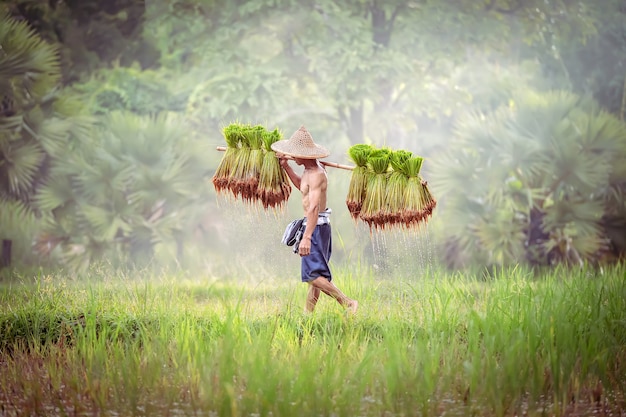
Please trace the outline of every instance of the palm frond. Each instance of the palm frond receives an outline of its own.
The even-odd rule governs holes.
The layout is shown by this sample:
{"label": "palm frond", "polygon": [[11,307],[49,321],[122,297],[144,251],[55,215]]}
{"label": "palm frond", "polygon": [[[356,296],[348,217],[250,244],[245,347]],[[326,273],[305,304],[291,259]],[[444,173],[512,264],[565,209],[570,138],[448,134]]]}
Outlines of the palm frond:
{"label": "palm frond", "polygon": [[572,144],[566,144],[555,138],[551,143],[550,149],[538,158],[538,165],[543,173],[543,186],[551,192],[557,192],[566,190],[588,196],[606,184],[612,169],[612,165],[606,163],[607,155],[582,154],[579,147]]}
{"label": "palm frond", "polygon": [[492,216],[477,223],[473,227],[479,245],[488,253],[492,263],[504,265],[515,263],[522,259],[525,251],[524,242],[525,237],[524,228],[524,224],[517,219],[512,213],[505,210],[497,210]]}
{"label": "palm frond", "polygon": [[532,140],[543,141],[551,136],[555,121],[560,121],[565,119],[570,113],[574,112],[581,101],[580,97],[570,92],[556,91],[541,93],[527,90],[518,94],[514,99],[516,106],[515,116],[511,121],[511,128],[515,129],[520,136]]}
{"label": "palm frond", "polygon": [[34,211],[25,203],[19,200],[9,198],[0,196],[0,230],[2,230],[6,239],[9,230],[21,230],[37,223],[37,218]]}
{"label": "palm frond", "polygon": [[82,197],[93,204],[102,205],[106,205],[119,195],[125,193],[133,175],[132,167],[111,155],[102,148],[99,148],[93,151],[97,156],[93,162],[88,165],[85,161],[77,163],[74,167],[82,167],[73,174],[75,188]]}
{"label": "palm frond", "polygon": [[161,164],[164,158],[168,158],[170,154],[170,142],[165,141],[164,136],[171,137],[174,133],[167,127],[161,124],[158,128],[151,123],[152,118],[139,116],[131,113],[113,112],[107,118],[107,127],[111,134],[106,139],[108,144],[113,146],[119,149],[119,154],[124,155],[127,159],[141,162],[147,166],[153,166]]}
{"label": "palm frond", "polygon": [[13,133],[24,124],[23,115],[19,115],[9,116],[0,117],[0,132],[7,133]]}
{"label": "palm frond", "polygon": [[462,149],[455,153],[446,153],[434,162],[434,170],[439,173],[432,181],[435,191],[437,195],[444,195],[448,198],[452,198],[460,193],[471,195],[480,195],[484,190],[485,178],[480,176],[480,171],[482,167],[479,156],[473,152]]}
{"label": "palm frond", "polygon": [[59,175],[51,175],[46,181],[38,190],[35,196],[34,201],[36,207],[43,211],[52,211],[75,200],[75,196],[74,191],[67,177]]}
{"label": "palm frond", "polygon": [[598,200],[587,200],[581,198],[575,201],[562,199],[557,200],[551,205],[544,207],[545,212],[542,227],[547,234],[554,230],[562,228],[566,225],[571,223],[577,225],[581,233],[588,234],[597,234],[601,230],[600,221],[604,212],[604,205],[602,201]]}
{"label": "palm frond", "polygon": [[577,264],[582,266],[585,260],[589,260],[596,259],[601,251],[607,248],[608,244],[607,239],[603,237],[600,233],[586,234],[580,233],[577,229],[575,224],[570,223],[562,227],[554,230],[549,234],[549,238],[542,245],[546,253],[551,253],[560,260]]}
{"label": "palm frond", "polygon": [[595,154],[604,154],[618,151],[623,146],[626,135],[626,125],[612,114],[604,111],[591,115],[583,115],[577,118],[574,122],[579,130],[579,139],[582,151],[586,153]]}
{"label": "palm frond", "polygon": [[69,143],[70,132],[72,125],[71,119],[47,118],[41,124],[37,132],[37,138],[41,144],[42,148],[50,155],[58,158],[62,158],[64,152],[67,152]]}
{"label": "palm frond", "polygon": [[45,156],[43,149],[37,143],[19,142],[18,143],[0,148],[0,154],[3,154],[5,163],[0,166],[0,172],[5,179],[6,183],[5,185],[10,192],[16,195],[22,195],[32,188],[40,166]]}
{"label": "palm frond", "polygon": [[94,123],[94,119],[90,115],[85,104],[76,93],[72,94],[69,89],[65,89],[58,92],[54,91],[54,100],[52,104],[52,116],[57,117],[62,119],[72,117],[74,120],[84,118],[91,119],[90,124]]}
{"label": "palm frond", "polygon": [[0,43],[4,52],[0,58],[0,78],[10,79],[17,78],[24,89],[31,95],[37,97],[42,96],[56,85],[60,78],[60,67],[57,49],[43,40],[40,36],[24,22],[16,20],[6,15],[0,15]]}
{"label": "palm frond", "polygon": [[80,204],[80,213],[87,221],[93,233],[90,235],[96,240],[102,242],[109,242],[113,240],[117,234],[119,229],[126,231],[130,231],[130,227],[127,223],[110,211],[101,207],[88,204]]}

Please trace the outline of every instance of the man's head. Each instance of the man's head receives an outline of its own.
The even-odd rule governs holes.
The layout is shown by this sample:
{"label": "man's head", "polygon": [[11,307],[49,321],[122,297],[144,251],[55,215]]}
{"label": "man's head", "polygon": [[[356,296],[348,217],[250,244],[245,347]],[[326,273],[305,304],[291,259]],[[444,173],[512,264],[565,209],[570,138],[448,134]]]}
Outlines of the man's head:
{"label": "man's head", "polygon": [[275,142],[271,146],[274,151],[278,153],[292,157],[298,165],[302,165],[306,163],[306,160],[314,160],[326,157],[330,155],[330,152],[325,148],[314,143],[312,137],[305,127],[301,126],[291,137],[289,140],[283,140]]}

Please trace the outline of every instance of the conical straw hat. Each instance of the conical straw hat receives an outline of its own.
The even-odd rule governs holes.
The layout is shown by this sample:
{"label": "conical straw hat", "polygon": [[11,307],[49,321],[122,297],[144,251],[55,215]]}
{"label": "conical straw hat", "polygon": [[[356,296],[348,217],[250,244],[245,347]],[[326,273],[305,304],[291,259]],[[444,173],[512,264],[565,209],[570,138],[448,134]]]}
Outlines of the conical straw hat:
{"label": "conical straw hat", "polygon": [[290,140],[281,140],[272,144],[271,147],[274,151],[296,158],[305,159],[315,159],[327,157],[331,154],[327,149],[314,143],[311,135],[303,125],[291,136]]}

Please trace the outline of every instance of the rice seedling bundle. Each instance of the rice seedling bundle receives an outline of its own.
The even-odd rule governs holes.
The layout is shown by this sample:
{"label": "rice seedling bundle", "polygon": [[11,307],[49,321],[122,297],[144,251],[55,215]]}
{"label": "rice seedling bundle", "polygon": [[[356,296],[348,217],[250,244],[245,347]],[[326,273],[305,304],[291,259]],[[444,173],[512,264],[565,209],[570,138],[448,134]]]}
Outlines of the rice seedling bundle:
{"label": "rice seedling bundle", "polygon": [[245,200],[244,196],[245,192],[247,176],[247,170],[249,166],[250,152],[250,131],[252,127],[248,125],[249,126],[243,126],[241,130],[241,137],[239,150],[234,161],[234,168],[229,179],[228,186],[235,197],[240,197]]}
{"label": "rice seedling bundle", "polygon": [[383,219],[386,224],[394,225],[402,222],[402,212],[404,208],[405,197],[404,194],[408,181],[406,161],[413,156],[411,152],[403,150],[392,151],[390,159],[390,164],[393,169],[389,176],[386,188],[385,205],[385,211],[383,214]]}
{"label": "rice seedling bundle", "polygon": [[241,137],[241,124],[232,124],[227,126],[223,129],[223,133],[227,146],[226,150],[216,170],[212,180],[217,193],[221,193],[228,188],[229,179],[234,169],[236,157],[239,149]]}
{"label": "rice seedling bundle", "polygon": [[368,165],[372,172],[368,174],[367,187],[360,214],[360,218],[370,226],[368,227],[384,228],[385,224],[384,218],[386,190],[388,175],[389,163],[391,154],[391,150],[387,148],[375,149],[370,152],[368,156]]}
{"label": "rice seedling bundle", "polygon": [[350,214],[354,220],[358,219],[363,203],[365,197],[368,175],[368,170],[367,163],[369,155],[374,148],[372,146],[364,144],[356,144],[349,148],[348,153],[350,157],[355,164],[356,165],[352,172],[346,202]]}
{"label": "rice seedling bundle", "polygon": [[422,157],[417,156],[409,159],[405,162],[406,167],[407,183],[404,195],[405,205],[402,214],[402,221],[409,227],[418,224],[422,219],[422,212],[424,208],[422,203],[421,194],[421,187],[419,173],[423,161]]}
{"label": "rice seedling bundle", "polygon": [[262,166],[260,172],[257,194],[264,208],[282,207],[289,197],[292,189],[287,175],[280,165],[279,161],[271,147],[272,143],[280,140],[282,136],[278,129],[271,132],[265,132],[263,136],[263,144],[264,152]]}
{"label": "rice seedling bundle", "polygon": [[258,125],[251,128],[247,131],[249,148],[250,148],[248,159],[245,161],[246,165],[244,169],[245,172],[241,187],[243,201],[250,202],[257,199],[258,195],[258,185],[264,157],[262,148],[264,140],[264,136],[267,132],[263,126]]}
{"label": "rice seedling bundle", "polygon": [[422,222],[427,220],[431,215],[436,203],[429,190],[426,183],[419,174],[423,162],[423,158],[417,156],[408,159],[406,162],[406,173],[408,177],[404,195],[405,205],[402,215],[402,220],[407,227],[417,226]]}
{"label": "rice seedling bundle", "polygon": [[420,185],[421,183],[420,193],[421,197],[424,207],[422,218],[423,221],[428,221],[431,216],[434,209],[437,203],[430,190],[427,183],[424,179],[420,177]]}
{"label": "rice seedling bundle", "polygon": [[247,203],[261,203],[265,209],[282,206],[289,198],[291,191],[291,187],[288,176],[281,166],[275,153],[271,148],[271,144],[283,138],[279,130],[269,131],[262,125],[253,126],[248,124],[233,123],[223,129],[228,147],[222,149],[225,153],[213,178],[214,189],[219,193],[227,189],[231,191],[235,199],[240,198]]}

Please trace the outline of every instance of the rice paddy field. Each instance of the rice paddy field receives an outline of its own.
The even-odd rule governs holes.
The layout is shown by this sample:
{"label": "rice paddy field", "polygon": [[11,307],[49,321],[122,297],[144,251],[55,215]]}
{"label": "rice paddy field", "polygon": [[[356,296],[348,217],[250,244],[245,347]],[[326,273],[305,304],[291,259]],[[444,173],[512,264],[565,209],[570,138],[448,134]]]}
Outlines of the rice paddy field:
{"label": "rice paddy field", "polygon": [[330,297],[322,297],[314,314],[303,313],[307,287],[296,276],[249,279],[204,277],[184,273],[114,272],[95,269],[73,279],[60,273],[6,274],[0,283],[0,416],[487,416],[626,416],[626,266],[598,269],[555,269],[540,273],[514,268],[490,275],[435,272],[381,276],[365,267],[337,267],[334,280],[347,295],[360,301],[359,313],[350,316]]}

